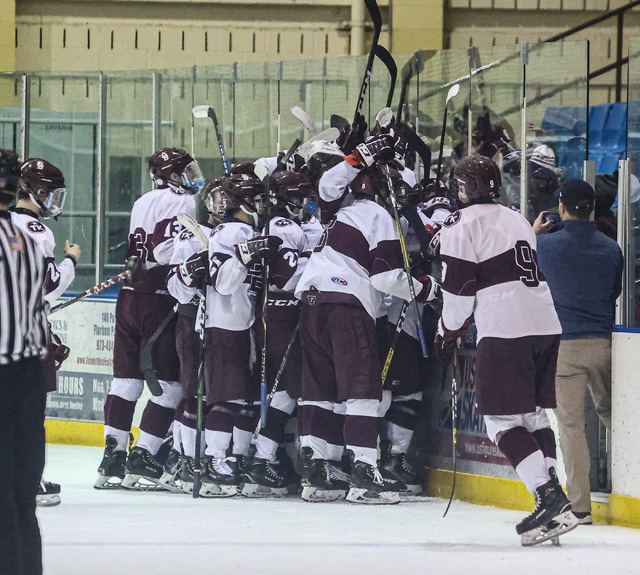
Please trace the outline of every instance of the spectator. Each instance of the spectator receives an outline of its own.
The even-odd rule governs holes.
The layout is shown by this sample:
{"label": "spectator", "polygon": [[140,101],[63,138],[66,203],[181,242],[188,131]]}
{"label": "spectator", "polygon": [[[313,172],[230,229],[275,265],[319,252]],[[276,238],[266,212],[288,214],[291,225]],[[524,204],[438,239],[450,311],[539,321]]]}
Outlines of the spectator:
{"label": "spectator", "polygon": [[40,533],[36,516],[36,497],[44,465],[45,435],[44,424],[46,393],[41,360],[47,353],[48,326],[45,313],[44,290],[45,266],[42,254],[34,242],[13,224],[8,209],[16,193],[20,168],[19,159],[15,153],[0,150],[0,276],[2,300],[0,307],[0,462],[0,573],[15,575],[40,575],[42,571],[42,557]]}
{"label": "spectator", "polygon": [[562,327],[562,337],[558,358],[556,381],[557,407],[555,411],[558,420],[560,445],[567,475],[567,488],[574,514],[584,523],[591,523],[590,474],[590,458],[585,431],[585,396],[587,387],[591,394],[599,417],[609,431],[611,427],[611,334],[614,321],[615,302],[621,291],[623,256],[617,243],[596,230],[596,222],[588,220],[596,202],[593,188],[585,181],[567,180],[559,189],[559,212],[561,221],[550,230],[552,222],[544,222],[544,211],[533,224],[538,238],[537,250],[539,267],[547,280]]}

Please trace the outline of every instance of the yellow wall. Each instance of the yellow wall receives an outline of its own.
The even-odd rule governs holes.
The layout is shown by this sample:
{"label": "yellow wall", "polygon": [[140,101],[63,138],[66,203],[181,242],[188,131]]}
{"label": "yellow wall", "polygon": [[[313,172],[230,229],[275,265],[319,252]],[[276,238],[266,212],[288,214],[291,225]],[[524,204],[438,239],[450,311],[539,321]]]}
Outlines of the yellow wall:
{"label": "yellow wall", "polygon": [[444,0],[393,0],[391,26],[392,24],[392,51],[396,53],[403,53],[412,52],[420,49],[427,50],[443,48],[443,8]]}
{"label": "yellow wall", "polygon": [[0,71],[15,71],[15,0],[0,0]]}

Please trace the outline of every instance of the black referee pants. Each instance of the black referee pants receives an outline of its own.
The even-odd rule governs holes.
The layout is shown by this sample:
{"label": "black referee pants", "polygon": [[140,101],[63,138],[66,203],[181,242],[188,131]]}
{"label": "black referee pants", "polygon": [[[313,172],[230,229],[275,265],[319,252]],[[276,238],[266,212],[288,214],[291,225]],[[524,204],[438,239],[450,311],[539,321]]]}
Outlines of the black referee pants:
{"label": "black referee pants", "polygon": [[0,575],[42,575],[42,554],[40,533],[36,515],[36,496],[44,465],[45,442],[44,419],[46,396],[41,359],[29,358],[7,365],[0,365]]}

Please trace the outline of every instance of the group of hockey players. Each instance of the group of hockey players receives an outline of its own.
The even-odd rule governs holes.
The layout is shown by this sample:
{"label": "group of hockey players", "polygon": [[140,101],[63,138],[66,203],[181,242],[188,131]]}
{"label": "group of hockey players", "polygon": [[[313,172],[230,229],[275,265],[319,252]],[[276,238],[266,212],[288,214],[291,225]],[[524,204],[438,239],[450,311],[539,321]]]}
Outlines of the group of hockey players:
{"label": "group of hockey players", "polygon": [[[536,499],[536,509],[516,530],[534,544],[574,528],[569,505],[555,474],[555,439],[543,409],[554,406],[554,376],[560,329],[549,290],[537,269],[534,234],[528,222],[514,210],[497,203],[502,187],[501,168],[483,152],[431,166],[419,164],[405,126],[384,109],[370,131],[362,116],[331,139],[316,138],[287,153],[233,166],[222,176],[206,183],[196,160],[182,149],[164,148],[151,155],[148,169],[155,188],[136,201],[131,212],[127,259],[136,262],[117,299],[113,378],[105,406],[105,451],[95,488],[194,492],[203,497],[266,497],[300,493],[305,502],[332,501],[342,498],[354,503],[391,504],[422,491],[422,479],[406,458],[424,393],[427,346],[446,367],[456,355],[456,343],[475,322],[478,342],[475,380],[478,408],[484,414],[488,432]],[[66,192],[61,171],[42,159],[32,159],[23,164],[20,196],[11,218],[40,244],[48,263],[47,302],[53,302],[71,283],[81,248],[67,242],[64,261],[55,265],[52,234],[38,219],[60,214]],[[144,408],[135,447],[131,433],[134,411],[150,369],[160,388]],[[49,355],[49,372],[55,387],[55,369],[69,352],[61,345]],[[506,173],[511,151],[497,148],[491,152]],[[43,483],[43,493],[58,502],[59,486]],[[200,198],[207,217],[195,225],[196,197]],[[526,312],[527,318],[514,324],[513,318]]]}

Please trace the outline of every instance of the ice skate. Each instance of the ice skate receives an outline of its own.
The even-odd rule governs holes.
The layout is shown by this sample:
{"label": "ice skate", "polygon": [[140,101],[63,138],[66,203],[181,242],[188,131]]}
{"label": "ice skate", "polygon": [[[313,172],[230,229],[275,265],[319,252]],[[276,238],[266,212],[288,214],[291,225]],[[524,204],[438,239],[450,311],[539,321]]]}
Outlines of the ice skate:
{"label": "ice skate", "polygon": [[533,512],[516,526],[516,531],[521,537],[521,545],[526,546],[532,546],[548,540],[552,540],[578,527],[579,521],[571,511],[571,504],[557,482],[553,479],[537,489],[535,493],[536,506]]}
{"label": "ice skate", "polygon": [[245,469],[241,481],[241,495],[251,498],[266,497],[281,497],[288,494],[287,486],[285,477],[279,474],[276,465],[265,459],[254,458],[245,465]]}
{"label": "ice skate", "polygon": [[395,504],[401,502],[399,492],[407,488],[402,483],[391,477],[385,470],[381,470],[371,465],[361,461],[355,461],[350,478],[350,489],[346,497],[347,500],[353,503],[370,504]]}
{"label": "ice skate", "polygon": [[180,481],[181,489],[188,494],[193,494],[195,468],[195,459],[188,456],[184,456],[181,458]]}
{"label": "ice skate", "polygon": [[183,459],[178,451],[174,449],[171,449],[163,466],[163,473],[159,481],[164,486],[170,491],[175,492],[183,492],[181,481],[181,470],[183,463]]}
{"label": "ice skate", "polygon": [[113,489],[120,488],[125,475],[126,451],[114,451],[118,441],[112,436],[107,436],[106,441],[106,445],[102,461],[98,469],[99,476],[94,484],[95,489]]}
{"label": "ice skate", "polygon": [[235,457],[229,457],[222,459],[215,459],[208,456],[206,459],[206,465],[201,478],[200,496],[209,498],[226,497],[235,496],[238,492],[237,462]]}
{"label": "ice skate", "polygon": [[390,477],[405,485],[405,489],[399,493],[404,494],[417,496],[422,495],[423,491],[422,483],[415,470],[408,461],[405,453],[388,453],[381,463],[380,467],[386,471]]}
{"label": "ice skate", "polygon": [[131,450],[125,466],[125,476],[122,482],[122,487],[126,489],[137,491],[181,491],[167,485],[163,485],[160,480],[163,474],[163,467],[155,459],[153,455],[146,449],[136,446]]}
{"label": "ice skate", "polygon": [[339,485],[333,483],[329,477],[327,462],[322,459],[312,459],[313,452],[310,448],[306,447],[302,449],[303,455],[303,467],[302,490],[301,498],[308,502],[328,502],[337,500],[346,496],[346,488],[341,489]]}
{"label": "ice skate", "polygon": [[42,479],[41,480],[36,497],[36,505],[43,507],[55,506],[60,504],[61,500],[60,496],[61,488],[59,484],[49,482]]}

